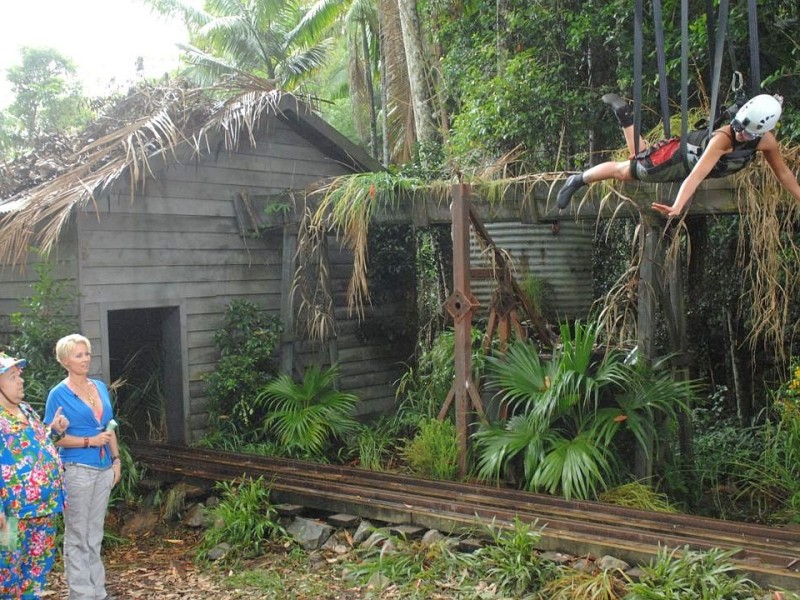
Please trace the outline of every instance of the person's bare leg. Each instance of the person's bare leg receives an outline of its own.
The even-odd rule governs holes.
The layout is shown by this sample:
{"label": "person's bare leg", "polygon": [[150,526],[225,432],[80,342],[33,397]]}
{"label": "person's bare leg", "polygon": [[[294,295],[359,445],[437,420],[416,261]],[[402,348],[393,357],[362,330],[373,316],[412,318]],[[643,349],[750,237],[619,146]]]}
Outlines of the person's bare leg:
{"label": "person's bare leg", "polygon": [[[623,127],[623,132],[628,150],[631,156],[633,156],[637,153],[634,144],[634,126]],[[638,151],[640,152],[648,148],[648,143],[640,134],[639,139],[639,147]]]}

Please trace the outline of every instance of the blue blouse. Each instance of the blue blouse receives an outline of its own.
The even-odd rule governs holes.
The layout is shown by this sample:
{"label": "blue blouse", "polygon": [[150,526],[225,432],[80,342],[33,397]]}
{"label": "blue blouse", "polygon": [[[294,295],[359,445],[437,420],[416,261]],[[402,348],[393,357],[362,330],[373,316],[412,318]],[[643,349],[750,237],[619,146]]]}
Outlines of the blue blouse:
{"label": "blue blouse", "polygon": [[[68,387],[66,380],[61,382],[50,390],[46,403],[44,422],[51,423],[54,418],[58,408],[62,406],[62,413],[70,422],[65,434],[80,437],[92,437],[104,431],[109,421],[113,419],[113,410],[107,388],[102,381],[92,379],[103,407],[102,418],[98,420],[91,408]],[[110,467],[112,463],[110,447],[75,447],[69,448],[59,447],[61,458],[64,464],[75,463],[102,469]]]}

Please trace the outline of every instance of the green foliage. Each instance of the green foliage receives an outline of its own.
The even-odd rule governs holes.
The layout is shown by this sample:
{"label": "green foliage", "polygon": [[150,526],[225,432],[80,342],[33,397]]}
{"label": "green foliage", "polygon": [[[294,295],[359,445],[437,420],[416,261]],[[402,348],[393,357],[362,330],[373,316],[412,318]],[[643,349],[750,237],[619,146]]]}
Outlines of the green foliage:
{"label": "green foliage", "polygon": [[281,329],[278,319],[266,313],[254,303],[246,300],[233,300],[227,308],[223,327],[215,332],[214,341],[220,353],[220,359],[215,370],[206,375],[206,389],[209,399],[209,422],[214,428],[235,436],[245,438],[252,435],[260,426],[262,414],[256,412],[257,406],[254,400],[259,391],[276,373],[275,353]]}
{"label": "green foliage", "polygon": [[634,508],[656,512],[679,513],[678,509],[671,504],[666,496],[655,491],[651,486],[638,482],[633,482],[606,491],[599,496],[600,501],[619,506]]}
{"label": "green foliage", "polygon": [[695,552],[687,548],[671,550],[663,546],[659,550],[657,558],[648,565],[641,567],[643,573],[638,582],[631,584],[625,600],[671,600],[681,598],[696,598],[704,600],[752,600],[757,587],[743,575],[736,573],[732,558],[739,550],[727,550],[713,549],[707,552]]}
{"label": "green foliage", "polygon": [[561,568],[556,571],[556,575],[542,587],[540,598],[548,600],[621,600],[626,596],[627,588],[618,571],[609,569],[596,569],[591,572],[582,571],[570,568]]}
{"label": "green foliage", "polygon": [[344,7],[343,3],[322,0],[308,5],[285,0],[275,0],[268,2],[229,2],[225,0],[207,0],[201,9],[197,9],[195,3],[187,0],[146,0],[149,5],[163,14],[181,18],[190,32],[190,45],[181,45],[188,67],[185,72],[192,79],[203,85],[217,84],[226,77],[242,73],[273,81],[283,90],[294,90],[309,76],[321,67],[332,44],[330,28]]}
{"label": "green foliage", "polygon": [[16,97],[7,111],[16,121],[6,119],[5,127],[18,125],[18,129],[6,132],[13,148],[20,150],[29,147],[41,136],[70,133],[86,124],[91,115],[78,80],[75,65],[55,49],[27,48],[21,49],[22,63],[8,69],[7,78]]}
{"label": "green foliage", "polygon": [[760,430],[763,441],[763,449],[757,460],[745,460],[739,472],[743,474],[742,490],[741,496],[748,499],[757,510],[760,518],[764,520],[800,523],[800,360],[793,358],[790,372],[791,377],[781,385],[775,394],[773,418],[768,419]]}
{"label": "green foliage", "polygon": [[239,482],[219,482],[215,488],[221,493],[220,503],[209,511],[214,526],[205,530],[198,552],[198,558],[207,560],[209,551],[221,543],[226,542],[231,546],[231,550],[225,558],[227,560],[239,557],[251,557],[261,554],[266,544],[285,537],[286,533],[279,521],[279,517],[271,501],[269,485],[260,477],[255,480],[246,478]]}
{"label": "green foliage", "polygon": [[391,420],[386,417],[381,417],[376,422],[360,426],[358,434],[355,438],[355,445],[348,444],[350,453],[355,456],[358,466],[365,469],[376,471],[383,471],[388,462],[392,459],[397,439],[397,433]]}
{"label": "green foliage", "polygon": [[126,505],[133,505],[137,503],[140,497],[140,483],[145,474],[145,469],[134,460],[126,443],[124,438],[118,437],[118,447],[121,464],[121,480],[112,490],[110,503],[115,504],[122,503]]}
{"label": "green foliage", "polygon": [[[418,359],[416,368],[409,368],[400,378],[396,392],[399,405],[395,416],[399,431],[408,428],[414,429],[422,422],[437,416],[453,384],[454,372],[454,352],[455,334],[451,329],[438,335],[433,342],[430,349],[423,352]],[[476,328],[472,329],[472,360],[474,381],[478,381],[485,361],[485,356],[481,349],[482,333]]]}
{"label": "green foliage", "polygon": [[357,423],[351,416],[359,399],[354,395],[336,390],[335,385],[339,373],[336,366],[323,370],[315,365],[307,369],[301,382],[296,383],[287,375],[281,375],[263,386],[253,402],[266,413],[263,422],[264,432],[276,438],[284,455],[299,458],[324,459],[326,451],[334,438],[342,439],[357,430]]}
{"label": "green foliage", "polygon": [[494,523],[486,527],[491,543],[478,549],[474,554],[473,568],[478,578],[492,581],[503,595],[517,597],[537,591],[550,575],[552,566],[541,559],[537,550],[542,534],[542,528],[537,527],[537,523],[526,523],[516,518],[511,527],[506,529],[496,527]]}
{"label": "green foliage", "polygon": [[77,330],[77,321],[74,316],[75,294],[71,282],[54,278],[52,264],[45,262],[40,262],[33,267],[39,279],[32,285],[33,291],[32,295],[21,300],[22,312],[11,314],[11,323],[16,331],[9,342],[9,354],[27,359],[28,363],[25,372],[26,400],[42,414],[45,400],[50,389],[64,378],[64,371],[55,356],[55,345],[60,338]]}
{"label": "green foliage", "polygon": [[348,577],[365,586],[378,574],[385,578],[394,587],[400,590],[402,598],[425,600],[435,597],[434,593],[444,585],[450,587],[461,587],[463,583],[463,568],[471,563],[470,557],[455,552],[445,539],[425,545],[418,541],[410,542],[381,530],[376,532],[380,539],[368,549],[359,551],[359,561],[348,566]]}
{"label": "green foliage", "polygon": [[497,480],[519,461],[522,465],[521,482],[527,489],[561,493],[568,498],[588,499],[613,480],[614,440],[623,429],[646,451],[647,441],[656,434],[655,415],[671,417],[686,406],[694,393],[693,385],[675,381],[667,375],[658,376],[625,362],[622,353],[612,350],[596,355],[600,325],[576,323],[572,332],[566,325],[561,327],[562,349],[551,360],[543,362],[533,344],[519,342],[511,346],[505,356],[488,358],[490,380],[498,389],[512,416],[506,423],[486,426],[475,434],[479,476]]}
{"label": "green foliage", "polygon": [[448,420],[429,419],[419,423],[419,429],[415,437],[407,442],[403,450],[403,458],[412,473],[424,477],[445,480],[457,480],[459,451],[456,436],[455,426]]}

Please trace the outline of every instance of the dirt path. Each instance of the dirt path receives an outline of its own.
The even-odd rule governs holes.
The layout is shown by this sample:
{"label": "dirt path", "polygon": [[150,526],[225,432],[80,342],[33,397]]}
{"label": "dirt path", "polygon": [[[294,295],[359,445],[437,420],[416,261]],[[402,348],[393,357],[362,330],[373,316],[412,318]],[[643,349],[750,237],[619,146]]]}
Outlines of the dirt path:
{"label": "dirt path", "polygon": [[[177,600],[246,600],[255,599],[338,600],[363,598],[360,591],[340,578],[340,571],[324,561],[311,564],[307,559],[299,559],[279,551],[255,560],[237,564],[235,569],[196,564],[194,560],[194,550],[199,540],[197,531],[179,527],[159,527],[146,536],[104,549],[104,561],[107,572],[107,590],[119,600]],[[43,598],[53,600],[67,598],[63,573],[60,563],[52,574],[49,587]]]}

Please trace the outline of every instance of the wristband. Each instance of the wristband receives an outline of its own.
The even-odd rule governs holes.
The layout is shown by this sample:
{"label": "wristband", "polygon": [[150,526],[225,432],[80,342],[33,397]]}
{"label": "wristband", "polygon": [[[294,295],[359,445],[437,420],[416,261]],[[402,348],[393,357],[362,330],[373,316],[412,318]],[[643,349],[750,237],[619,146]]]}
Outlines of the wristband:
{"label": "wristband", "polygon": [[112,463],[118,461],[120,461],[120,459],[119,455],[114,455],[110,458],[112,458]]}
{"label": "wristband", "polygon": [[89,446],[89,439],[88,437],[84,437],[83,440],[83,448],[88,448]]}
{"label": "wristband", "polygon": [[65,436],[65,433],[60,433],[55,430],[51,428],[49,432],[49,436],[53,442],[57,442]]}

